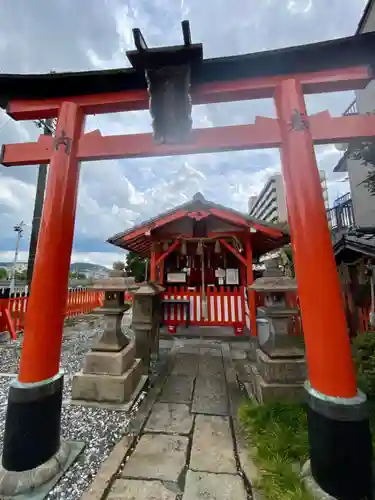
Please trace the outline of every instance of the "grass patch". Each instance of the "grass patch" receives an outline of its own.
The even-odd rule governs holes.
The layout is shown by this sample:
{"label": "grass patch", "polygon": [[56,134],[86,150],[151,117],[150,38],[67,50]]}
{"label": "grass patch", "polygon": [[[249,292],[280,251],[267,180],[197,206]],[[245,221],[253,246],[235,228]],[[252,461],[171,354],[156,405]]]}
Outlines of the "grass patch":
{"label": "grass patch", "polygon": [[[241,405],[239,412],[239,417],[242,429],[245,435],[249,448],[254,451],[253,458],[259,469],[260,477],[258,484],[254,485],[262,492],[266,500],[312,500],[311,496],[305,489],[300,477],[300,469],[309,457],[308,444],[307,407],[302,404],[291,404],[276,402],[260,405],[248,400]],[[369,397],[369,405],[373,447],[375,451],[375,397]]]}
{"label": "grass patch", "polygon": [[259,484],[256,485],[268,500],[311,500],[311,496],[306,492],[299,475],[302,466],[308,457],[307,411],[305,406],[297,404],[288,404],[276,402],[260,406],[250,401],[246,401],[239,410],[239,416],[241,424],[249,445],[254,451],[254,459],[260,471]]}

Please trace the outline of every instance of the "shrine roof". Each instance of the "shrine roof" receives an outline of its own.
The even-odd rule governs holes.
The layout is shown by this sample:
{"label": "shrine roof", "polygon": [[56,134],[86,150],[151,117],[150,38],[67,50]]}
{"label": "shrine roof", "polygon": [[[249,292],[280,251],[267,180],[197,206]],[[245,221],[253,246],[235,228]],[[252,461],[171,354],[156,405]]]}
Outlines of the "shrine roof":
{"label": "shrine roof", "polygon": [[[243,213],[205,199],[201,193],[197,193],[191,200],[159,215],[130,228],[109,238],[107,242],[124,249],[141,254],[145,254],[149,252],[152,243],[151,232],[157,235],[161,228],[183,220],[203,219],[207,217],[221,221],[232,226],[240,233],[251,232],[254,256],[258,257],[263,254],[281,247],[290,242],[289,227],[287,223],[276,224],[257,219]],[[182,231],[174,229],[174,236],[177,240],[181,235]],[[217,231],[217,238],[226,231]]]}
{"label": "shrine roof", "polygon": [[347,263],[354,262],[362,257],[375,258],[375,232],[372,234],[368,234],[358,235],[347,233],[342,234],[335,242],[333,247],[336,263],[346,262]]}
{"label": "shrine roof", "polygon": [[[223,81],[232,81],[248,78],[259,78],[331,70],[353,66],[368,65],[372,67],[374,63],[375,43],[375,31],[339,39],[241,55],[204,59],[202,63],[192,66],[191,77],[192,87],[202,84]],[[9,101],[17,99],[43,99],[136,90],[143,90],[147,88],[144,72],[129,68],[114,69],[95,71],[37,74],[0,74],[0,107],[6,107]],[[169,49],[182,52],[181,45]]]}

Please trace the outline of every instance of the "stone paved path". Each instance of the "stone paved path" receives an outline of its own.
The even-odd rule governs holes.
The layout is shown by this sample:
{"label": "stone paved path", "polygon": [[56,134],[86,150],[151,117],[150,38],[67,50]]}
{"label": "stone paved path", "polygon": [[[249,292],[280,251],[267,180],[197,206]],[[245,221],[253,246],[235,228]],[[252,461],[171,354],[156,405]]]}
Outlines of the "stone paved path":
{"label": "stone paved path", "polygon": [[[138,430],[135,442],[112,478],[107,480],[105,495],[90,496],[90,492],[82,498],[86,500],[96,499],[121,500],[247,500],[252,498],[249,483],[241,467],[245,451],[238,440],[235,416],[240,395],[235,378],[230,370],[230,353],[224,344],[214,344],[209,347],[199,345],[182,347],[170,354],[170,366],[163,383],[148,396],[150,400],[149,405],[138,418]],[[94,485],[91,493],[99,490]]]}

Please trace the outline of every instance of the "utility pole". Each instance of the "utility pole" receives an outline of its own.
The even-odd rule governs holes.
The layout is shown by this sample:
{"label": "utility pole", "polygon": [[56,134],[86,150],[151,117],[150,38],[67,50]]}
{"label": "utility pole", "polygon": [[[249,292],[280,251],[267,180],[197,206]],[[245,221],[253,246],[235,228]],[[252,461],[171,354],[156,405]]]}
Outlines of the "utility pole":
{"label": "utility pole", "polygon": [[[41,164],[39,165],[35,200],[30,240],[27,273],[28,292],[30,293],[31,286],[36,252],[37,248],[38,238],[40,228],[40,224],[43,207],[47,173],[47,164]],[[46,119],[48,120],[35,122],[37,126],[43,129],[43,135],[53,135],[54,132],[53,119]]]}
{"label": "utility pole", "polygon": [[15,285],[16,268],[18,257],[20,241],[22,237],[23,231],[24,223],[22,220],[18,225],[14,226],[14,230],[17,234],[16,242],[16,246],[14,260],[12,270],[10,285],[10,294],[14,293]]}

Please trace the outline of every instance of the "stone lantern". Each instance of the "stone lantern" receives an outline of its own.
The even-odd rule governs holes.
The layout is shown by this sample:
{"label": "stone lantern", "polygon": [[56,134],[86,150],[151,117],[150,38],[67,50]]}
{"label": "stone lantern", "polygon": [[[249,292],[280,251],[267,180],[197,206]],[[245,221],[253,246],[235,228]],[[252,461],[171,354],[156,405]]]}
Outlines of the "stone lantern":
{"label": "stone lantern", "polygon": [[136,355],[142,359],[144,371],[148,371],[152,352],[158,354],[159,332],[161,320],[161,300],[160,302],[161,292],[165,290],[162,286],[152,281],[141,285],[134,294],[133,305],[132,330],[134,331],[136,346]]}
{"label": "stone lantern", "polygon": [[261,349],[272,358],[296,356],[303,356],[304,352],[295,336],[290,335],[293,323],[298,320],[299,314],[299,308],[288,308],[286,294],[289,292],[297,292],[297,284],[295,279],[282,275],[281,271],[274,260],[268,263],[266,270],[261,278],[256,279],[249,288],[257,292],[264,294],[264,306],[257,309],[257,328],[258,344]]}
{"label": "stone lantern", "polygon": [[303,337],[291,334],[293,323],[299,320],[299,309],[288,307],[286,293],[297,291],[297,282],[292,278],[283,276],[275,261],[270,261],[262,278],[257,278],[249,288],[265,295],[264,306],[257,309],[257,335],[256,364],[252,368],[252,391],[259,402],[275,399],[284,399],[288,400],[303,397],[303,384],[306,377],[306,365],[304,357]]}
{"label": "stone lantern", "polygon": [[100,279],[96,280],[90,289],[104,292],[104,302],[103,306],[95,310],[93,314],[99,314],[104,316],[104,330],[103,334],[96,344],[91,349],[95,351],[113,351],[118,352],[129,343],[130,339],[124,334],[121,328],[121,323],[124,312],[130,307],[125,302],[125,292],[134,291],[138,289],[134,277],[125,277],[124,266],[123,262],[114,262],[113,269],[109,274],[108,278]]}
{"label": "stone lantern", "polygon": [[109,274],[108,278],[96,280],[92,289],[104,292],[104,302],[103,307],[97,308],[94,313],[104,315],[104,330],[102,336],[93,346],[90,352],[86,355],[82,371],[73,377],[72,392],[72,400],[122,405],[132,400],[136,395],[145,381],[142,375],[142,364],[140,359],[136,358],[136,348],[134,338],[130,338],[131,330],[127,330],[128,336],[124,334],[121,328],[121,322],[124,312],[127,308],[125,301],[125,292],[138,289],[133,279],[125,276],[123,263],[119,262],[114,264],[114,268]]}

